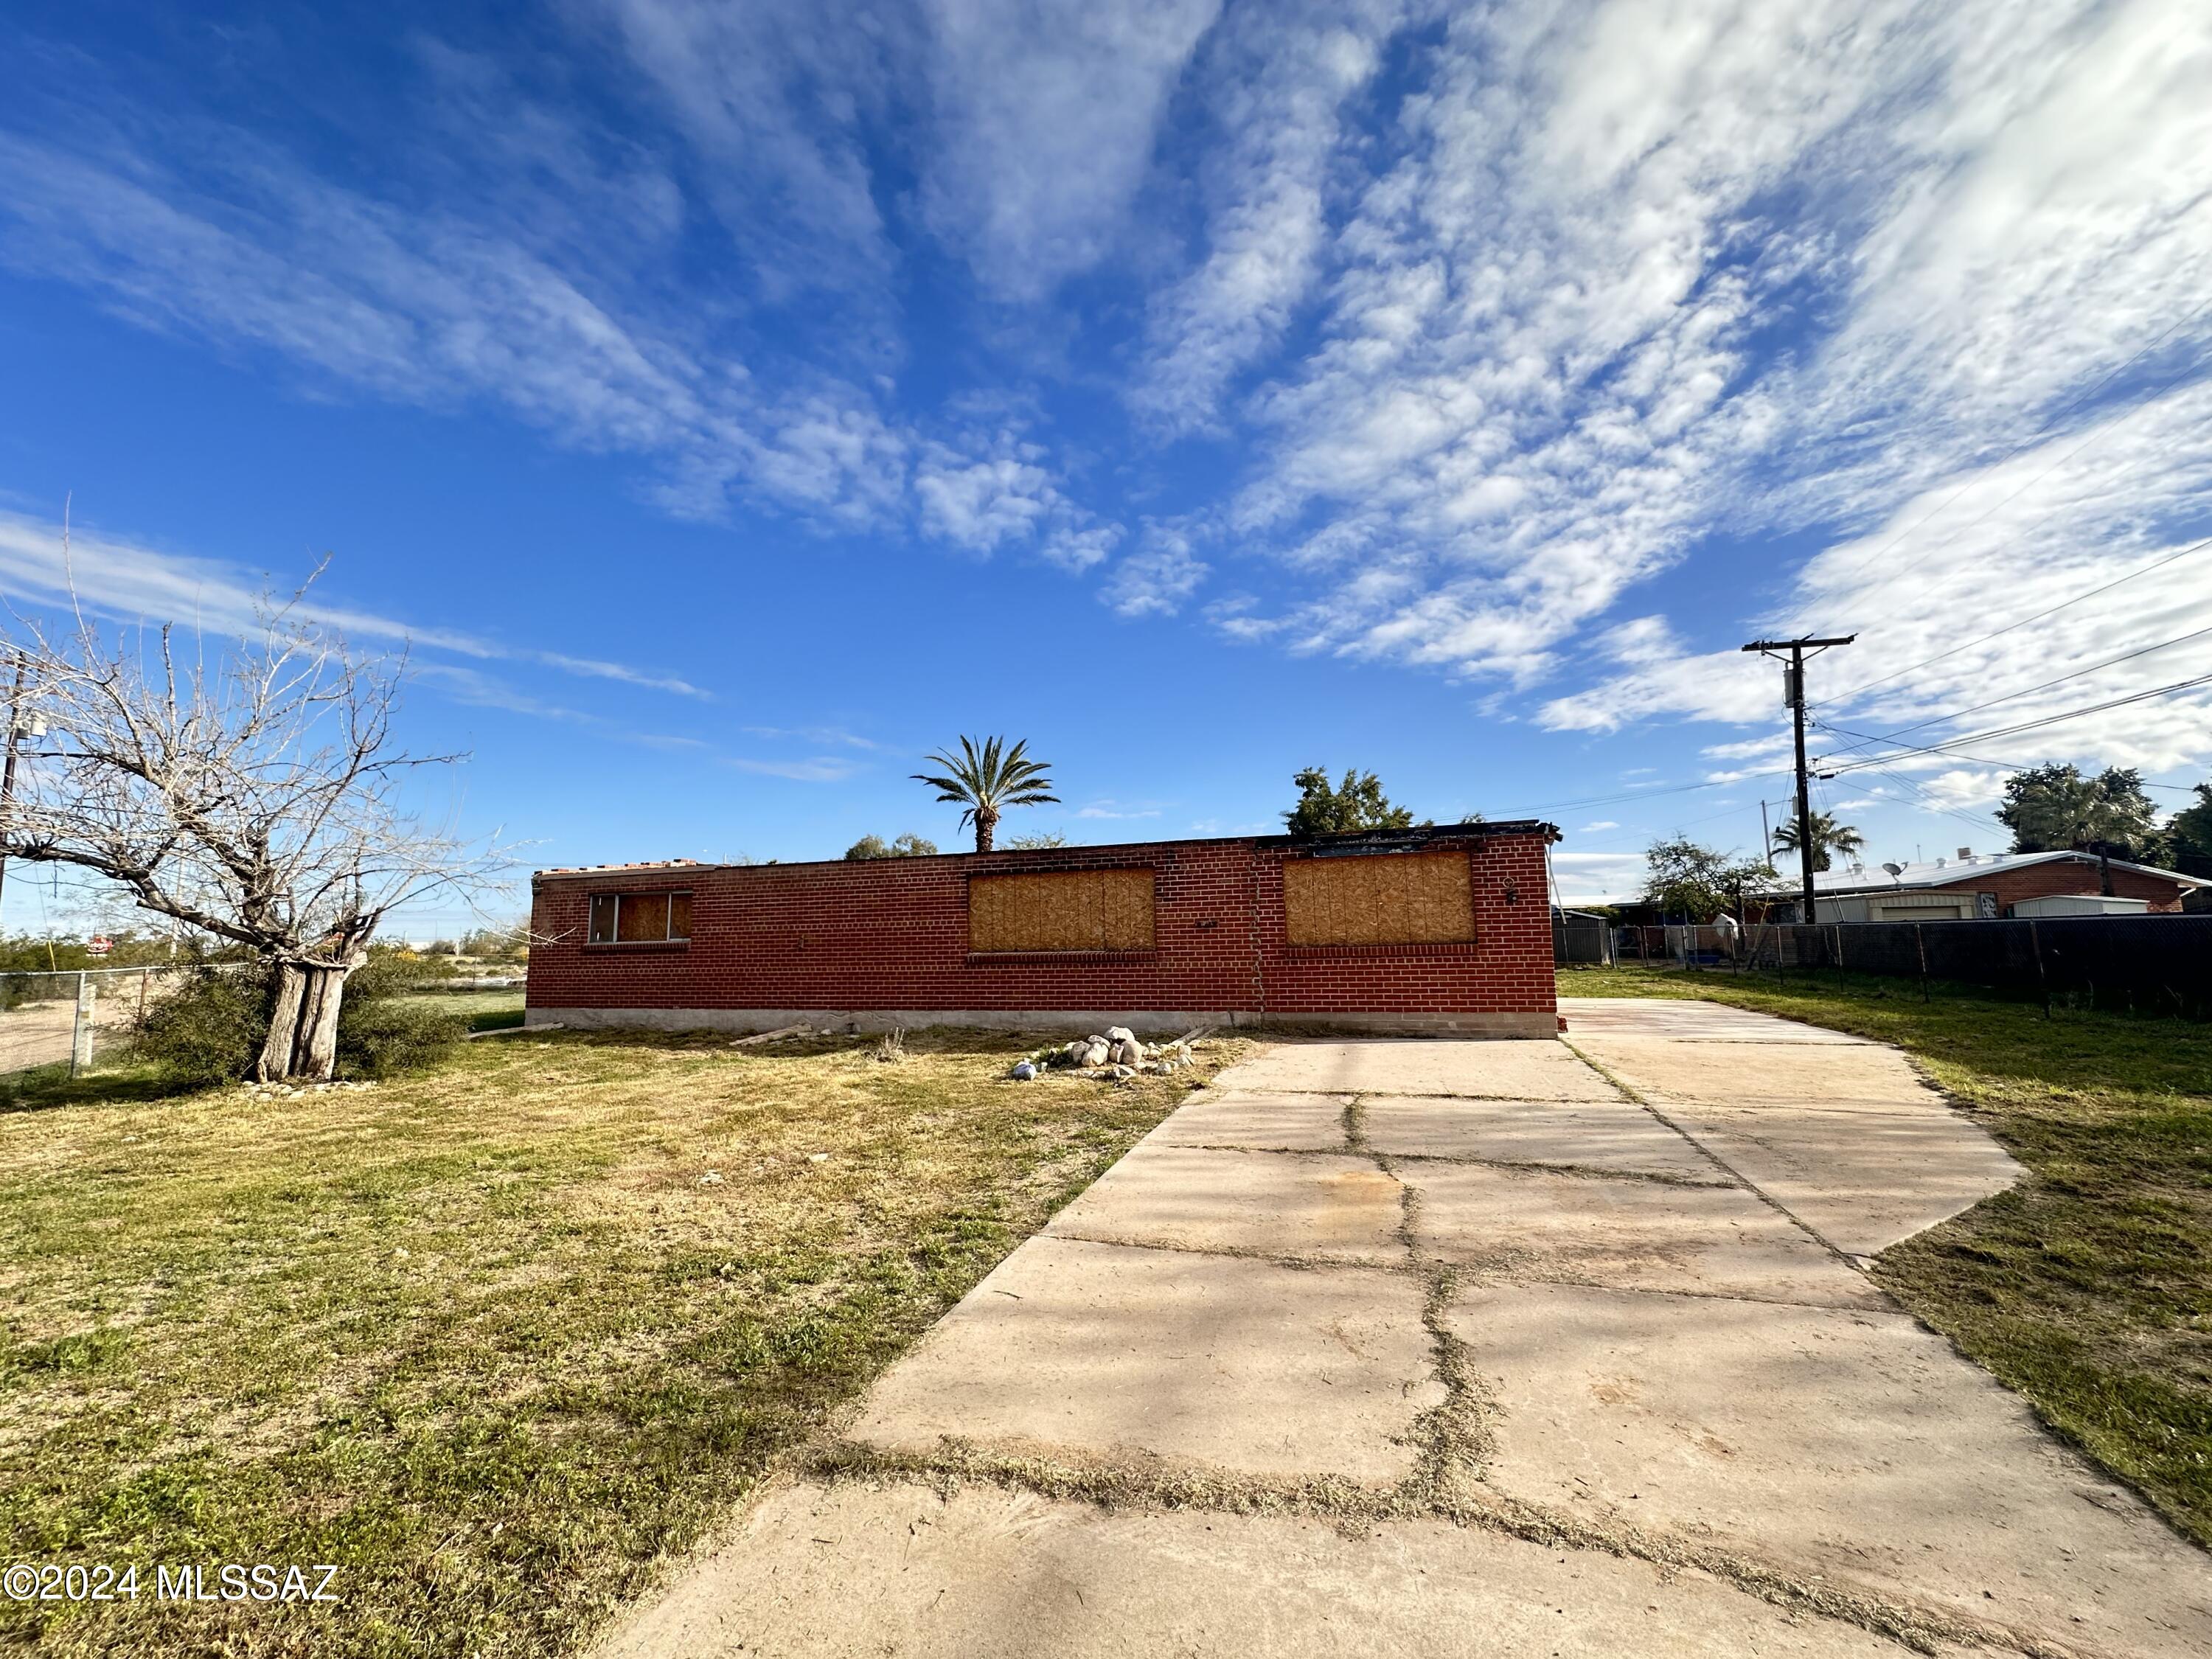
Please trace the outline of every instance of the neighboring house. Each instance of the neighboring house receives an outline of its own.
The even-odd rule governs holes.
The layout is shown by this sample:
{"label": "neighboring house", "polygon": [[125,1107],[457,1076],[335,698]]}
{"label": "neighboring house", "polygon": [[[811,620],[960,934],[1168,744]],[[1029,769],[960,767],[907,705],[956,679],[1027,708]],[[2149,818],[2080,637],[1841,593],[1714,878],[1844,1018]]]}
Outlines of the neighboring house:
{"label": "neighboring house", "polygon": [[[1922,921],[2044,915],[2180,912],[2185,895],[2212,887],[2212,881],[2120,860],[2101,860],[2094,854],[2064,851],[2029,854],[1975,854],[1962,848],[1958,857],[1905,864],[1894,876],[1884,868],[1854,865],[1814,874],[1816,918],[1818,922]],[[1794,919],[1797,906],[1779,895],[1766,914],[1775,921]],[[2103,891],[2108,872],[2111,894]]]}
{"label": "neighboring house", "polygon": [[535,877],[527,1024],[754,1030],[803,1021],[878,1029],[931,1023],[1096,1030],[1117,1023],[1160,1029],[1207,1024],[1550,1037],[1557,1033],[1546,857],[1556,829],[1534,821],[1428,827],[1330,837],[1261,836],[767,866],[651,864],[539,872]]}

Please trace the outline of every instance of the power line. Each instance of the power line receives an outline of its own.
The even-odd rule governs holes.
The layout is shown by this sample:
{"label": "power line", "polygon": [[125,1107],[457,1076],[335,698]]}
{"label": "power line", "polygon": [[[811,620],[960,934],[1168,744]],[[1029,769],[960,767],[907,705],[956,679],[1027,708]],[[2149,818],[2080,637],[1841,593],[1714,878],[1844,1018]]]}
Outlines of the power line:
{"label": "power line", "polygon": [[1929,658],[1862,684],[1825,701],[1826,706],[1838,705],[1877,687],[2051,616],[2074,605],[2098,596],[2212,545],[2212,538],[2207,538],[2101,586],[2086,591],[2042,611]]}
{"label": "power line", "polygon": [[2040,728],[2090,714],[2195,689],[2212,683],[2210,673],[2014,725],[1965,735],[1938,744],[1907,748],[1837,768],[1838,772],[1857,770],[1874,764],[1917,756],[1950,753],[1965,744],[1978,743]]}
{"label": "power line", "polygon": [[1575,807],[1612,805],[1729,786],[1753,778],[1783,775],[1780,768],[1760,773],[1743,773],[1727,779],[1711,780],[1701,782],[1632,791],[1609,796],[1554,801],[1498,809],[1502,814],[1533,813]]}
{"label": "power line", "polygon": [[2062,675],[2047,681],[1958,710],[1931,717],[1872,739],[1889,743],[1906,734],[1936,725],[1964,718],[1968,714],[2016,700],[2122,663],[2212,635],[2212,625],[2154,645],[2144,647]]}

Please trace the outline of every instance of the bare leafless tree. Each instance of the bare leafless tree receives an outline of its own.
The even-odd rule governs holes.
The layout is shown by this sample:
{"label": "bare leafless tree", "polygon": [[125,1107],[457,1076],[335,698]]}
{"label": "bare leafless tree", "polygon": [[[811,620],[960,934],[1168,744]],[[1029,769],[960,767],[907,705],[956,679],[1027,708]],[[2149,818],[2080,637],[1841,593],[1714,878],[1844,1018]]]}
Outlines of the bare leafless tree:
{"label": "bare leafless tree", "polygon": [[17,619],[8,644],[21,672],[9,731],[21,733],[33,708],[46,734],[25,750],[12,795],[0,801],[0,857],[75,866],[113,881],[141,906],[219,939],[247,947],[274,972],[270,1024],[252,1073],[257,1079],[328,1079],[334,1068],[338,1016],[347,976],[366,959],[369,939],[392,908],[435,891],[477,887],[509,864],[493,849],[424,823],[403,799],[409,775],[460,758],[397,751],[392,729],[405,659],[356,654],[337,635],[302,617],[296,597],[291,605],[269,604],[243,639],[185,641],[167,627],[106,631],[77,611],[65,629]]}

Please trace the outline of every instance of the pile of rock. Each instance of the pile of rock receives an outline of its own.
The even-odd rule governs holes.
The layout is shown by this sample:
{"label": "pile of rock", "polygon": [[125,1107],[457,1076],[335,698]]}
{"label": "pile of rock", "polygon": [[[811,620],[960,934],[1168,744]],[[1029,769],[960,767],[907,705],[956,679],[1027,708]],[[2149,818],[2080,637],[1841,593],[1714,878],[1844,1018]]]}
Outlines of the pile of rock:
{"label": "pile of rock", "polygon": [[378,1086],[374,1080],[347,1080],[289,1082],[281,1081],[264,1082],[246,1081],[239,1085],[242,1091],[254,1099],[287,1098],[306,1094],[323,1094],[369,1090]]}
{"label": "pile of rock", "polygon": [[1129,1028],[1115,1026],[1100,1034],[1078,1038],[1064,1045],[1031,1056],[1018,1063],[1012,1074],[1018,1080],[1030,1080],[1048,1067],[1122,1080],[1144,1073],[1170,1073],[1194,1064],[1188,1037],[1168,1043],[1147,1047]]}
{"label": "pile of rock", "polygon": [[1109,1065],[1133,1069],[1148,1059],[1145,1045],[1127,1028],[1117,1026],[1109,1028],[1103,1035],[1075,1039],[1065,1047],[1065,1065],[1089,1071]]}

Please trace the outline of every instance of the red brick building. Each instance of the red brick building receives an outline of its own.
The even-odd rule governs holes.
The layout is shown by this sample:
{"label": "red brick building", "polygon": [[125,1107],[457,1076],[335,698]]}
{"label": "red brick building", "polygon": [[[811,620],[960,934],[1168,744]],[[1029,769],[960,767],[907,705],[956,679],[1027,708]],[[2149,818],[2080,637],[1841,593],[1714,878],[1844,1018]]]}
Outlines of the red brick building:
{"label": "red brick building", "polygon": [[531,1024],[752,1030],[804,1021],[872,1028],[939,1024],[1095,1030],[1110,1024],[1263,1025],[1278,1028],[1549,1037],[1557,1030],[1546,864],[1552,825],[1515,821],[1319,838],[1249,837],[793,865],[645,864],[540,872],[534,878],[527,1018]]}

